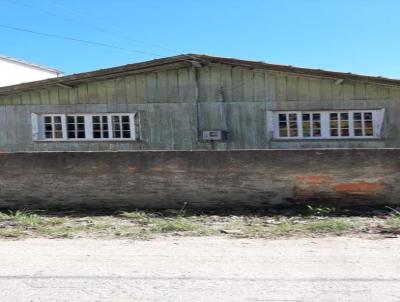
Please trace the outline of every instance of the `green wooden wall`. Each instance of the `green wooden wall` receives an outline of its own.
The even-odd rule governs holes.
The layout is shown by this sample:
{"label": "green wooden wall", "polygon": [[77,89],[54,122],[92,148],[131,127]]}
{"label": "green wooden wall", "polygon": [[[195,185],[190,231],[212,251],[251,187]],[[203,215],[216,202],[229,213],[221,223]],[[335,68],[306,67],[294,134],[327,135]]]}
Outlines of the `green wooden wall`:
{"label": "green wooden wall", "polygon": [[[400,126],[399,117],[400,87],[389,86],[346,80],[339,84],[336,79],[321,78],[224,65],[215,64],[201,67],[197,69],[190,66],[184,67],[175,67],[112,79],[83,83],[71,89],[53,86],[46,89],[39,89],[17,94],[0,96],[0,151],[57,151],[144,150],[249,149],[284,148],[363,148],[400,147]],[[371,109],[386,108],[383,139],[365,140],[356,140],[274,141],[268,138],[266,110],[308,110]],[[30,116],[32,112],[37,113],[90,113],[113,112],[140,112],[142,142],[32,142]],[[229,141],[210,144],[198,140],[197,127],[201,129],[223,129],[229,131]]]}

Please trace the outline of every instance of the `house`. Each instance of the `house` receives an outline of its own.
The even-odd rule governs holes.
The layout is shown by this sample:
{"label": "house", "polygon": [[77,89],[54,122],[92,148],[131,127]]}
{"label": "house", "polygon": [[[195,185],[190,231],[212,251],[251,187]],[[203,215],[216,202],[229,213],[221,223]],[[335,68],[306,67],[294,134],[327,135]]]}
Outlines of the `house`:
{"label": "house", "polygon": [[242,204],[252,206],[317,202],[333,202],[337,204],[399,204],[400,167],[397,159],[400,155],[400,80],[386,78],[288,66],[195,54],[187,54],[117,67],[14,85],[0,88],[0,207],[28,207],[83,204],[98,207],[180,207],[184,203],[199,207],[210,207]]}
{"label": "house", "polygon": [[313,148],[369,148],[398,147],[400,143],[399,121],[400,80],[263,63],[202,55],[188,54],[106,69],[20,84],[0,88],[0,151],[70,151],[145,150],[210,150]]}
{"label": "house", "polygon": [[13,85],[27,82],[36,81],[50,78],[59,77],[64,73],[56,69],[44,66],[31,63],[26,61],[13,58],[8,56],[0,55],[0,87],[5,86]]}

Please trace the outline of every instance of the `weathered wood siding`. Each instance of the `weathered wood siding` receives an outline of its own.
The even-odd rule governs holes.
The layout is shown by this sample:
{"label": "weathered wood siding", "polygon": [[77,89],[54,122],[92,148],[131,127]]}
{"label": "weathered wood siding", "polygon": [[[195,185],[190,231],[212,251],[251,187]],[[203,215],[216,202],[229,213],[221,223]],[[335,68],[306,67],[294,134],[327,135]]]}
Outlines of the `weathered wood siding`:
{"label": "weathered wood siding", "polygon": [[[59,87],[53,87],[12,95],[0,96],[0,151],[56,151],[147,150],[246,149],[284,148],[335,148],[358,147],[362,148],[389,147],[400,147],[400,123],[399,118],[400,87],[388,86],[347,80],[338,85],[335,79],[322,78],[214,64],[198,68],[198,91],[196,87],[196,68],[190,67],[168,69],[106,80],[83,83],[71,89]],[[347,109],[375,109],[387,108],[384,123],[384,138],[380,140],[356,140],[274,141],[268,138],[266,127],[267,123],[266,110],[324,110]],[[141,132],[142,141],[135,142],[32,142],[30,113],[90,113],[113,112],[136,112],[140,112]],[[229,141],[211,144],[198,141],[197,126],[201,129],[223,129],[229,131]]]}

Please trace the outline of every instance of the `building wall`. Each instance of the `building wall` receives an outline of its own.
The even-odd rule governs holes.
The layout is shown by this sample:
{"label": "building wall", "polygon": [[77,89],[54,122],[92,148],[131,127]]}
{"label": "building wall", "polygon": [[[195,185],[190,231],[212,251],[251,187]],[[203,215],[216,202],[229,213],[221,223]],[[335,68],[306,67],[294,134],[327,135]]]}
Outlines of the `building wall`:
{"label": "building wall", "polygon": [[[0,96],[0,138],[0,151],[70,151],[133,150],[210,150],[289,148],[367,148],[400,147],[399,116],[400,87],[396,87],[346,80],[340,84],[334,79],[320,78],[215,64],[196,69],[191,67],[173,68],[122,77],[121,78],[83,83],[73,88],[52,87],[18,94]],[[382,139],[355,140],[273,141],[267,132],[267,110],[313,110],[376,109],[386,108]],[[90,113],[113,112],[136,112],[140,112],[141,132],[141,141],[131,142],[32,142],[30,113]],[[206,143],[198,140],[197,129],[223,129],[229,131],[229,138],[228,142]]]}
{"label": "building wall", "polygon": [[219,151],[89,152],[60,152],[6,153],[0,154],[0,208],[75,208],[80,206],[97,208],[181,208],[186,202],[188,207],[236,207],[241,206],[258,207],[278,205],[329,203],[336,207],[352,205],[389,204],[400,205],[399,197],[400,191],[400,165],[398,159],[400,155],[400,149],[342,149],[327,150],[265,150]]}
{"label": "building wall", "polygon": [[16,62],[9,61],[5,59],[0,58],[0,87],[18,84],[28,82],[41,80],[50,78],[57,77],[56,73],[33,67],[28,66],[24,64],[20,64]]}

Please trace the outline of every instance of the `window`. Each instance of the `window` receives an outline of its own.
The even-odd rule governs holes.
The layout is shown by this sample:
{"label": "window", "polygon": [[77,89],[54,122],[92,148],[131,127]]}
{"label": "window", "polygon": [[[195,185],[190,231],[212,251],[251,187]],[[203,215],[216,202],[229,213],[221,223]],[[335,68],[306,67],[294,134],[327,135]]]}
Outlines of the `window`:
{"label": "window", "polygon": [[97,116],[92,116],[92,130],[93,138],[98,139],[105,139],[109,138],[109,134],[108,117],[107,115],[98,116],[96,115]]}
{"label": "window", "polygon": [[63,119],[62,115],[47,115],[43,116],[43,131],[45,139],[62,139],[64,134],[63,133],[63,126],[62,128],[63,123]]}
{"label": "window", "polygon": [[330,139],[361,138],[377,138],[381,137],[381,132],[384,110],[381,109],[377,110],[358,110],[336,111],[306,112],[281,111],[275,112],[269,112],[268,120],[270,121],[269,127],[272,132],[275,139]]}
{"label": "window", "polygon": [[69,115],[61,114],[50,114],[42,115],[32,114],[32,131],[34,140],[137,140],[136,126],[138,117],[136,113],[124,113],[122,114],[73,114]]}
{"label": "window", "polygon": [[85,117],[83,116],[67,116],[67,127],[68,139],[82,138],[80,139],[82,139],[86,137],[85,132]]}

